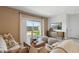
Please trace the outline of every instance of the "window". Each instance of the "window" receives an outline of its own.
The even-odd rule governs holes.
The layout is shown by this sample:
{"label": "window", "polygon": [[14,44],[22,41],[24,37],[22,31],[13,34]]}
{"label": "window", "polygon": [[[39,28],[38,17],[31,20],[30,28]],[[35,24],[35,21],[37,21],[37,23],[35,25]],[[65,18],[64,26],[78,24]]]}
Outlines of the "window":
{"label": "window", "polygon": [[35,21],[31,20],[27,20],[26,23],[26,27],[27,31],[26,29],[27,37],[27,39],[31,39],[35,38],[35,39],[39,37],[40,35],[41,37],[41,23],[42,22],[38,21],[33,20]]}

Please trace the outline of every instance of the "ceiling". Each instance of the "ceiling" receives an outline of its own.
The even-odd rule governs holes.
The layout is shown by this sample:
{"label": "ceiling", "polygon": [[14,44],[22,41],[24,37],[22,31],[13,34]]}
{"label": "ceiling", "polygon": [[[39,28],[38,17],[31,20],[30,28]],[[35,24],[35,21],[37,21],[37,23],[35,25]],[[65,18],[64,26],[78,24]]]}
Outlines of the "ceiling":
{"label": "ceiling", "polygon": [[49,17],[56,15],[63,14],[72,14],[79,13],[79,6],[9,6],[9,7],[21,10],[27,12],[32,13],[38,15]]}

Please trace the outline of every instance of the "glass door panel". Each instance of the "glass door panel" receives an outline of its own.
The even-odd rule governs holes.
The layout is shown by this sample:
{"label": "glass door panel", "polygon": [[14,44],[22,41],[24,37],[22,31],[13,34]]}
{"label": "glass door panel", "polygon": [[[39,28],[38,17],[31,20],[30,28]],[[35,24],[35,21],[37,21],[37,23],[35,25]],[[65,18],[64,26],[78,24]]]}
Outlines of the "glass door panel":
{"label": "glass door panel", "polygon": [[41,22],[39,21],[27,20],[26,23],[26,27],[27,39],[31,40],[32,39],[37,39],[40,35],[41,37]]}

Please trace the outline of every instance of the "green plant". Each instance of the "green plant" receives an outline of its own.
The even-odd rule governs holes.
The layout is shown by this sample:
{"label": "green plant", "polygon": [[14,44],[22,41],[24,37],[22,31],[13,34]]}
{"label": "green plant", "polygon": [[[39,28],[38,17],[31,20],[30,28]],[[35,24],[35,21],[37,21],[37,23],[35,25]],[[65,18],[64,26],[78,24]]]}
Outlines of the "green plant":
{"label": "green plant", "polygon": [[59,25],[57,25],[57,29],[61,29],[62,27]]}

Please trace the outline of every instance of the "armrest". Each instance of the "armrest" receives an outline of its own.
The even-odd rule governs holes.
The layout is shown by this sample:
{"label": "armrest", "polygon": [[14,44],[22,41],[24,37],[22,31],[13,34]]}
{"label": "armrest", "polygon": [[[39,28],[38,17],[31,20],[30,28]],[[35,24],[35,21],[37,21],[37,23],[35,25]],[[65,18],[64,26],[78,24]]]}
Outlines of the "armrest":
{"label": "armrest", "polygon": [[39,47],[37,48],[45,46],[45,42],[43,41],[39,43],[37,43],[35,47]]}

